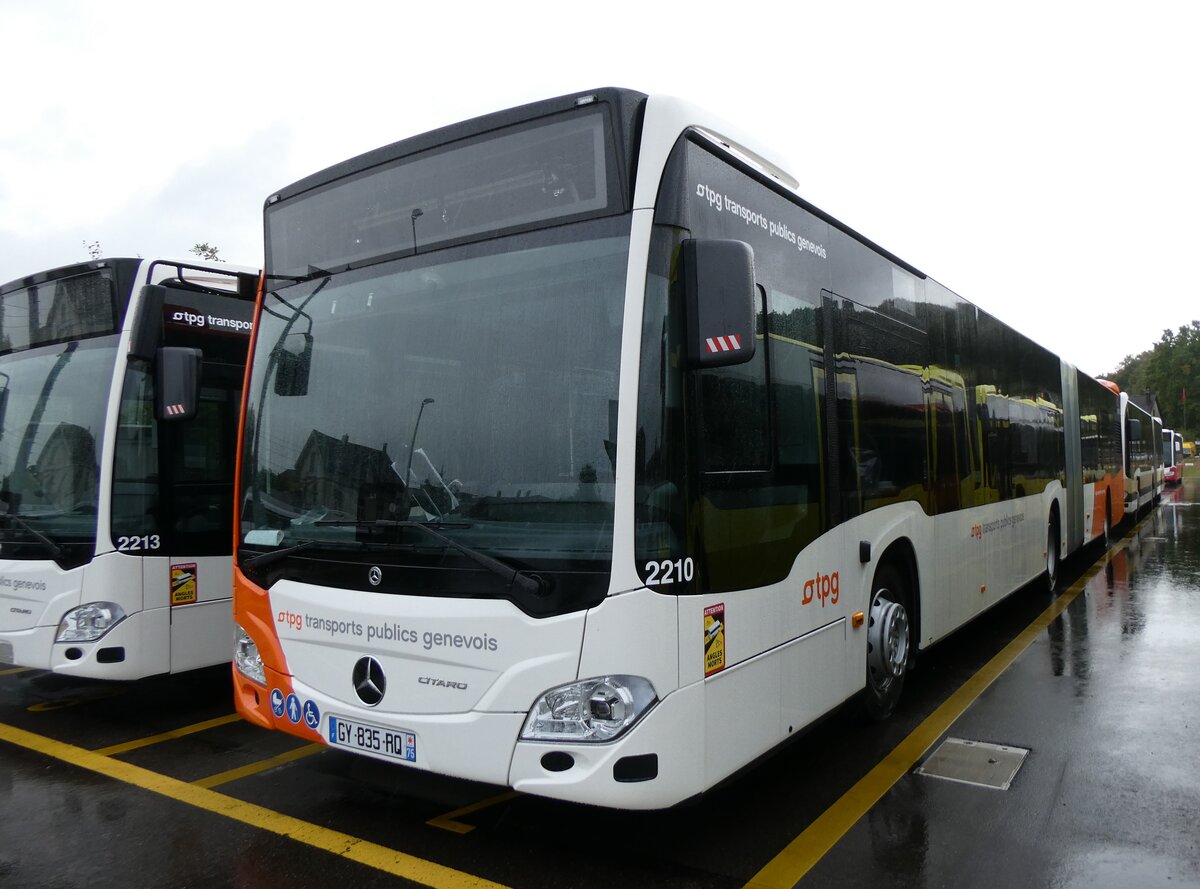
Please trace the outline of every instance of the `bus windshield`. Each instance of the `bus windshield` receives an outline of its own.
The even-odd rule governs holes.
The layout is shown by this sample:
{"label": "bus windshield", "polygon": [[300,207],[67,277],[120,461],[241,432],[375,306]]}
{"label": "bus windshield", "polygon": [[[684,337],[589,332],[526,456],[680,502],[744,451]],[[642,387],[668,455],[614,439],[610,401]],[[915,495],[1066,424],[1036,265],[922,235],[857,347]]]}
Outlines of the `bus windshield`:
{"label": "bus windshield", "polygon": [[[346,550],[366,550],[372,565],[480,569],[463,552],[482,553],[516,569],[607,573],[610,564],[620,335],[628,245],[628,217],[614,217],[406,258],[265,293],[249,390],[243,460],[242,543],[280,551],[307,541],[306,558],[321,557],[320,544],[335,548],[337,559],[347,560]],[[406,575],[405,592],[462,594],[461,572],[419,571]],[[441,538],[413,525],[436,529]]]}
{"label": "bus windshield", "polygon": [[115,335],[13,353],[0,360],[0,524],[6,558],[61,558],[58,545],[71,548],[70,561],[86,561],[94,549],[98,496],[99,453],[103,439],[107,393],[116,354]]}

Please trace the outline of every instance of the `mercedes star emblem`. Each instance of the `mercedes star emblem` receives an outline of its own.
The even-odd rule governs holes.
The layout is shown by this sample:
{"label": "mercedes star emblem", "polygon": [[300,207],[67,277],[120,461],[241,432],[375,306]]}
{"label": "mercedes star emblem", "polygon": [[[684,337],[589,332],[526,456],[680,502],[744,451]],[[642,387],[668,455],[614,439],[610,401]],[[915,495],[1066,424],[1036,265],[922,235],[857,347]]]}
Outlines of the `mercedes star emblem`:
{"label": "mercedes star emblem", "polygon": [[372,586],[378,586],[382,580],[382,570],[377,566],[370,567],[368,578]]}
{"label": "mercedes star emblem", "polygon": [[363,657],[357,661],[353,669],[352,680],[354,689],[358,697],[365,705],[373,707],[381,701],[386,691],[386,679],[380,663],[372,657]]}

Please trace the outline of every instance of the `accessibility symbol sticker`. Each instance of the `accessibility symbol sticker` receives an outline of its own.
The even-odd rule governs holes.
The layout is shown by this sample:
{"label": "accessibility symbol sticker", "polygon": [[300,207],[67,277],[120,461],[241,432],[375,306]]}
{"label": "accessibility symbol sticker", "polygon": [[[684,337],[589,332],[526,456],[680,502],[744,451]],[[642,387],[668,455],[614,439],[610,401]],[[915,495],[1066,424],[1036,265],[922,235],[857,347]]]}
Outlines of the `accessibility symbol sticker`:
{"label": "accessibility symbol sticker", "polygon": [[271,690],[270,700],[272,711],[277,718],[283,717],[284,711],[284,697],[282,692],[278,688]]}
{"label": "accessibility symbol sticker", "polygon": [[311,700],[305,700],[303,707],[303,717],[305,725],[316,732],[320,722],[320,713],[317,704]]}
{"label": "accessibility symbol sticker", "polygon": [[301,706],[298,696],[294,693],[287,695],[286,704],[286,710],[289,720],[294,724],[299,724],[301,717]]}

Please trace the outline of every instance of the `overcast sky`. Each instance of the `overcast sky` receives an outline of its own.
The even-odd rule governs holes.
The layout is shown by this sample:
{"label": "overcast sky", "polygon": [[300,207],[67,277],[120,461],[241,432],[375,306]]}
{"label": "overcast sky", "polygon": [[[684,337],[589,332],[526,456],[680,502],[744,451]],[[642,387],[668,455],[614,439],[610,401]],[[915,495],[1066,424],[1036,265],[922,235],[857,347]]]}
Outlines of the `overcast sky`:
{"label": "overcast sky", "polygon": [[261,265],[261,210],[270,192],[334,162],[437,126],[536,99],[607,85],[681,95],[751,132],[789,161],[805,198],[1093,375],[1113,370],[1124,356],[1150,349],[1163,333],[1200,318],[1196,266],[1200,238],[1199,3],[868,3],[741,0],[733,4],[628,2],[389,3],[211,2],[200,4],[0,0],[5,75],[0,106],[0,282],[89,257],[84,242],[99,242],[104,255],[181,256],[196,242],[215,244],[228,262]]}

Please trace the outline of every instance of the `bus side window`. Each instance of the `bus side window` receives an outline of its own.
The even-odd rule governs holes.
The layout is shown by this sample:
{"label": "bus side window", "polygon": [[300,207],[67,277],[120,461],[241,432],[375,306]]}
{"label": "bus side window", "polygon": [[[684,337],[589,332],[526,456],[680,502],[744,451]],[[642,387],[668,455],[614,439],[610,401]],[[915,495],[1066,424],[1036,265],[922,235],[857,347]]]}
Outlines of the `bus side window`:
{"label": "bus side window", "polygon": [[114,458],[111,515],[113,537],[142,537],[160,532],[158,511],[159,493],[158,430],[154,415],[152,380],[144,361],[130,361],[126,372],[120,408]]}
{"label": "bus side window", "polygon": [[171,482],[166,499],[170,516],[170,534],[172,546],[199,555],[218,555],[226,543],[227,529],[225,518],[232,510],[232,489],[234,462],[233,438],[240,399],[241,376],[238,367],[218,362],[206,362],[197,415],[191,420],[162,430],[168,446],[165,470]]}
{"label": "bus side window", "polygon": [[823,336],[819,321],[819,308],[813,301],[771,289],[768,296],[770,382],[775,432],[773,487],[777,494],[776,501],[787,505],[793,525],[788,536],[789,551],[792,557],[820,535],[825,526],[826,512],[824,501],[822,428],[823,394]]}
{"label": "bus side window", "polygon": [[760,289],[759,309],[756,314],[755,335],[759,345],[752,360],[746,363],[696,372],[701,406],[702,444],[705,471],[710,472],[733,472],[770,469],[770,437],[765,350],[762,345],[763,335],[763,315]]}
{"label": "bus side window", "polygon": [[923,331],[842,297],[839,308],[841,340],[837,344],[839,460],[842,519],[895,502],[916,501],[928,510],[929,451],[924,372],[928,347]]}
{"label": "bus side window", "polygon": [[785,575],[773,553],[761,550],[762,541],[776,538],[769,530],[774,517],[770,505],[773,494],[771,468],[771,438],[766,366],[768,349],[764,341],[761,295],[756,321],[757,346],[753,360],[744,364],[693,372],[699,405],[702,465],[700,507],[700,527],[705,558],[702,583],[714,591],[756,587]]}

